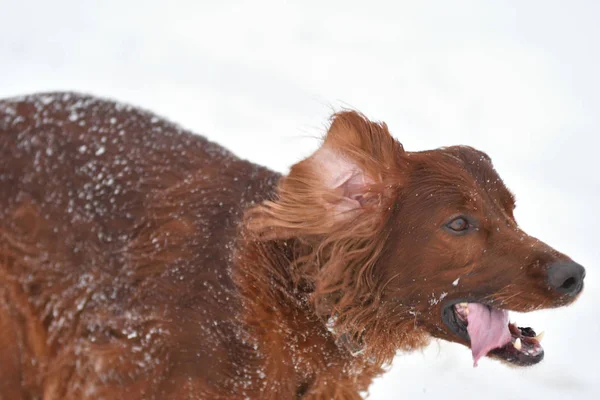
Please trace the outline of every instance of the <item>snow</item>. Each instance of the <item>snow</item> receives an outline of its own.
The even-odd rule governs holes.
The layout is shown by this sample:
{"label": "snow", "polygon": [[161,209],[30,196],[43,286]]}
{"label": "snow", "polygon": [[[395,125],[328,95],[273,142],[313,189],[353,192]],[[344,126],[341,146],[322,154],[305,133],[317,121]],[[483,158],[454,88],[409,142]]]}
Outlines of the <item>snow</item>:
{"label": "snow", "polygon": [[430,298],[429,303],[431,305],[435,305],[441,302],[448,294],[447,292],[442,292],[439,297],[436,297],[435,293],[432,293]]}
{"label": "snow", "polygon": [[[370,398],[377,400],[402,398],[421,399],[590,399],[599,397],[600,317],[598,310],[600,279],[596,265],[600,257],[596,228],[600,225],[600,180],[596,154],[600,146],[600,74],[599,24],[600,3],[588,1],[564,3],[537,1],[476,1],[440,2],[434,6],[420,2],[305,1],[294,4],[277,1],[174,1],[84,2],[75,0],[20,2],[0,0],[3,19],[0,28],[0,97],[39,91],[72,89],[102,95],[150,109],[225,146],[241,156],[281,171],[313,150],[332,107],[354,106],[373,118],[384,120],[409,151],[466,143],[486,151],[518,200],[516,215],[522,227],[587,267],[586,291],[577,303],[567,308],[523,315],[511,314],[520,324],[547,331],[544,343],[546,358],[540,365],[526,370],[509,368],[490,360],[481,360],[477,369],[471,368],[470,351],[458,345],[435,341],[426,351],[399,355],[390,371],[370,388]],[[77,106],[69,114],[70,123],[81,123]],[[97,180],[118,194],[109,176]],[[103,146],[79,149],[100,156]],[[91,161],[88,173],[99,173]]]}

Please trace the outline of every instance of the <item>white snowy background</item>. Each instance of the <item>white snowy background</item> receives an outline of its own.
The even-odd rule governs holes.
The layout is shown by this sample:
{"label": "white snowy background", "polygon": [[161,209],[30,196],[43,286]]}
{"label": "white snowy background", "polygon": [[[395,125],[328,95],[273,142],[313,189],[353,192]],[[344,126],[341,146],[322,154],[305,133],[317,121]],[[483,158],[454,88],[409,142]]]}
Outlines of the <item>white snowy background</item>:
{"label": "white snowy background", "polygon": [[178,1],[0,0],[0,97],[50,90],[76,90],[114,98],[147,108],[234,150],[240,156],[282,171],[314,149],[331,110],[344,106],[356,107],[372,118],[386,121],[408,151],[467,143],[490,153],[499,172],[518,199],[517,217],[524,229],[587,267],[586,289],[579,302],[569,308],[512,316],[521,325],[545,331],[546,360],[530,369],[513,369],[488,359],[473,370],[469,350],[459,345],[435,342],[423,352],[398,356],[388,373],[374,383],[370,391],[371,399],[597,399],[600,394],[600,349],[599,262],[600,196],[600,1],[350,1],[259,1],[190,0]]}

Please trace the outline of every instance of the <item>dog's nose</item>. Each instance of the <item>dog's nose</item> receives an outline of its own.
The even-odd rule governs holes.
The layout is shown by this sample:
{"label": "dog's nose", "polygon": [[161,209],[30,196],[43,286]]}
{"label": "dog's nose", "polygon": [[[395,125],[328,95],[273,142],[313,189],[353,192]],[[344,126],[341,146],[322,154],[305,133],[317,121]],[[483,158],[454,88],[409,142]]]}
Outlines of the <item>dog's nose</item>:
{"label": "dog's nose", "polygon": [[551,288],[562,294],[566,294],[571,296],[575,296],[580,293],[583,288],[583,283],[585,276],[585,270],[583,266],[571,261],[572,262],[558,262],[551,264],[548,268],[548,282]]}

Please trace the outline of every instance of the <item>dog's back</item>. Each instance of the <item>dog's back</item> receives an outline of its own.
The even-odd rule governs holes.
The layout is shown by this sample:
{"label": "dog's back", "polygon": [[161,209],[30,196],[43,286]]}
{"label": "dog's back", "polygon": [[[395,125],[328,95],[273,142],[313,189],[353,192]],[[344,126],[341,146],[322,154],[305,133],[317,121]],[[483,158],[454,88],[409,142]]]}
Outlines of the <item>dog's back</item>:
{"label": "dog's back", "polygon": [[236,230],[244,207],[271,195],[279,175],[239,159],[222,148],[145,112],[111,102],[74,94],[45,94],[0,102],[0,348],[0,399],[142,398],[213,398],[244,378],[241,364],[251,364],[252,344],[236,324],[239,303],[230,274]]}

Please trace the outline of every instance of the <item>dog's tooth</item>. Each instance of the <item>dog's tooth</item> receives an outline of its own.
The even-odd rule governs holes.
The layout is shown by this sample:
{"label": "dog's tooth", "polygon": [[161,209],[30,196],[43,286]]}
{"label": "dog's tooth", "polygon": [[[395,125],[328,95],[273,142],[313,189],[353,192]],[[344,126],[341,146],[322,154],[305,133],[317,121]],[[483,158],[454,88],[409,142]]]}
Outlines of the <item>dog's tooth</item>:
{"label": "dog's tooth", "polygon": [[459,304],[461,307],[468,308],[468,303],[466,302],[461,303]]}
{"label": "dog's tooth", "polygon": [[545,332],[543,331],[539,333],[535,338],[536,339],[538,343],[542,343],[541,342],[544,336]]}
{"label": "dog's tooth", "polygon": [[514,346],[517,350],[521,350],[522,347],[521,340],[520,338],[517,338],[514,344]]}

